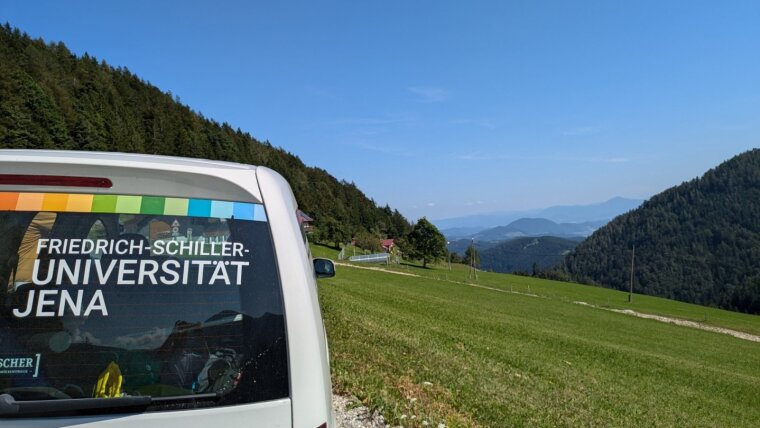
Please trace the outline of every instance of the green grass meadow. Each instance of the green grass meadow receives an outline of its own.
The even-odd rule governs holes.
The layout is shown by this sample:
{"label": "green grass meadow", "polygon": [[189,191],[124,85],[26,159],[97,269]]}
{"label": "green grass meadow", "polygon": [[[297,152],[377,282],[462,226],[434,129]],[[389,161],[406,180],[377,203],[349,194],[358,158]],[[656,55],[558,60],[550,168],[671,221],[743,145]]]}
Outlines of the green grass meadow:
{"label": "green grass meadow", "polygon": [[[605,306],[677,317],[756,334],[760,333],[760,317],[734,313],[639,295],[629,305],[626,293],[589,286],[480,272],[477,281],[470,279],[465,266],[422,268],[411,265],[363,265],[413,274],[418,277],[340,266],[337,277],[319,281],[321,303],[330,346],[333,382],[337,392],[354,396],[373,409],[380,410],[390,423],[407,427],[438,426],[477,426],[498,427],[521,426],[757,426],[760,419],[760,343],[607,311]],[[336,257],[334,251],[313,245],[314,256]],[[574,301],[583,301],[601,308],[578,305]]]}

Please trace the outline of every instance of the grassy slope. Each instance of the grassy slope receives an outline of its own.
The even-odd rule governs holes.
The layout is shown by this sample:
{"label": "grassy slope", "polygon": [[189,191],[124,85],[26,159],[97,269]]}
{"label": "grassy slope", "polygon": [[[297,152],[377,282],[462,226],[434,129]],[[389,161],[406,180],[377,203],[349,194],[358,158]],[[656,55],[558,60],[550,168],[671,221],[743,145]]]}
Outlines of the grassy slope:
{"label": "grassy slope", "polygon": [[[485,272],[478,272],[478,281],[468,279],[469,269],[465,266],[453,263],[451,272],[447,267],[439,266],[432,269],[424,269],[412,264],[402,264],[382,268],[423,276],[428,278],[478,284],[510,291],[530,293],[553,299],[569,301],[582,301],[601,307],[617,309],[630,309],[641,312],[679,318],[760,335],[760,316],[750,316],[740,313],[670,300],[658,297],[634,294],[632,303],[628,303],[628,293],[604,288],[514,275]],[[334,257],[334,253],[324,247],[316,246],[327,257]]]}
{"label": "grassy slope", "polygon": [[[498,292],[435,279],[466,276],[466,270],[399,268],[429,278],[417,278],[339,266],[338,277],[320,282],[320,293],[331,350],[334,383],[338,390],[356,395],[372,407],[381,409],[392,422],[410,426],[444,423],[448,426],[574,426],[581,425],[630,426],[752,426],[760,417],[760,344],[726,336],[642,319],[573,304],[573,300],[626,308],[625,294],[598,288],[494,274],[480,274],[479,282],[497,288],[530,291],[542,297]],[[633,310],[702,319],[705,315],[714,324],[755,332],[760,331],[760,317],[726,313],[671,301],[635,296]],[[335,256],[332,251],[314,246],[314,255]]]}

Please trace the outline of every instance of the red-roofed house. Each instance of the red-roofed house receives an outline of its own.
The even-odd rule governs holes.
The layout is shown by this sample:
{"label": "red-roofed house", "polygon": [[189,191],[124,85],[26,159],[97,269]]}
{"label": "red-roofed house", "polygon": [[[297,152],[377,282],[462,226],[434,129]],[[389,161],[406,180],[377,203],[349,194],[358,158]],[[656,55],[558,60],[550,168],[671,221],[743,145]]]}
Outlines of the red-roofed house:
{"label": "red-roofed house", "polygon": [[381,240],[381,245],[385,251],[390,252],[395,246],[395,244],[394,239],[383,239],[385,240]]}

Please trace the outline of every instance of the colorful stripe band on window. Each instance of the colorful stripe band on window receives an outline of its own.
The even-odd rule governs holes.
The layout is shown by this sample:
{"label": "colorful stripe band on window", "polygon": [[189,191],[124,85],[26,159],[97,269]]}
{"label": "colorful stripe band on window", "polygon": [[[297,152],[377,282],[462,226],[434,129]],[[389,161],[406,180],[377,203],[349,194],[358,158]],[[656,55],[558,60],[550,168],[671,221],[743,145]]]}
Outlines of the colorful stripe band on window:
{"label": "colorful stripe band on window", "polygon": [[266,222],[267,218],[263,205],[251,203],[222,201],[203,199],[123,195],[91,194],[39,193],[16,192],[0,192],[0,211],[38,211],[92,213],[169,215],[199,217],[228,218]]}

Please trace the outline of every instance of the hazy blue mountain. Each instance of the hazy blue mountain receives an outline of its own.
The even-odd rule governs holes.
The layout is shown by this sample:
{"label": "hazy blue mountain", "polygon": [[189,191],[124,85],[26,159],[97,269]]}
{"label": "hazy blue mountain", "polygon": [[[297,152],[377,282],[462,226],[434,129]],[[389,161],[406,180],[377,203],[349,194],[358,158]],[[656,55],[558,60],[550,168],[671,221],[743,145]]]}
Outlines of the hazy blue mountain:
{"label": "hazy blue mountain", "polygon": [[439,229],[444,231],[455,228],[480,228],[484,229],[507,225],[516,220],[527,217],[538,218],[544,218],[559,223],[573,223],[605,220],[609,221],[615,217],[636,208],[642,204],[644,200],[616,197],[604,202],[587,205],[554,206],[543,209],[487,213],[432,221]]}
{"label": "hazy blue mountain", "polygon": [[483,227],[460,227],[443,230],[441,231],[448,240],[454,240],[469,237],[487,228]]}
{"label": "hazy blue mountain", "polygon": [[589,205],[559,206],[550,207],[545,209],[540,212],[540,217],[546,218],[561,223],[570,223],[591,221],[598,220],[610,220],[620,215],[630,211],[640,206],[644,201],[640,199],[630,199],[619,197],[615,197],[607,201],[599,204]]}
{"label": "hazy blue mountain", "polygon": [[597,229],[607,223],[607,221],[595,221],[579,223],[559,223],[543,218],[522,218],[513,222],[508,225],[484,230],[470,236],[477,241],[504,241],[524,237],[551,236],[567,238],[576,237],[585,237],[590,235]]}
{"label": "hazy blue mountain", "polygon": [[522,217],[534,216],[539,210],[532,211],[519,211],[501,212],[478,214],[460,217],[436,220],[431,220],[440,230],[445,231],[452,229],[477,228],[482,230],[508,224]]}

